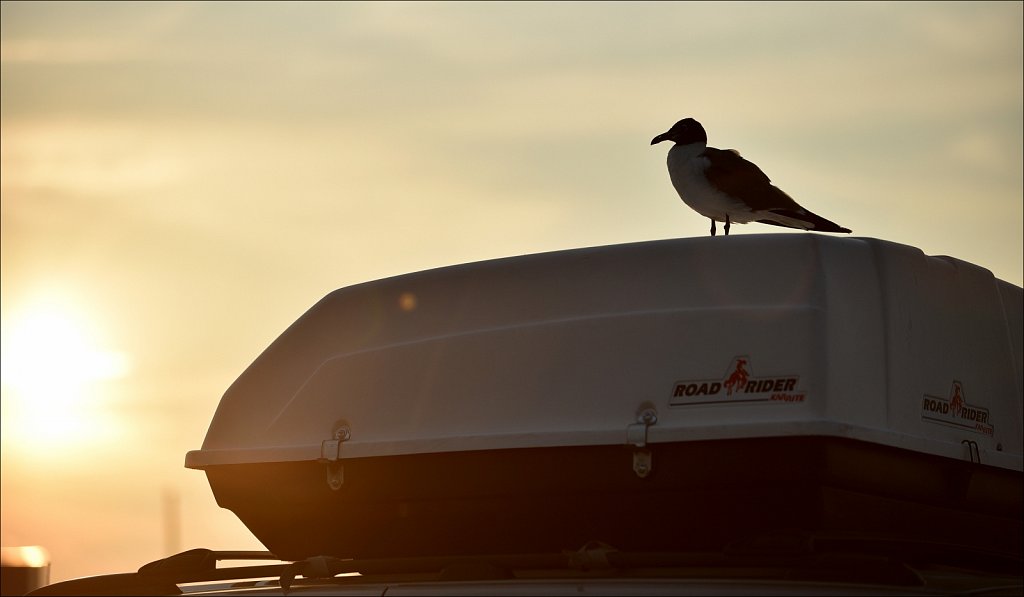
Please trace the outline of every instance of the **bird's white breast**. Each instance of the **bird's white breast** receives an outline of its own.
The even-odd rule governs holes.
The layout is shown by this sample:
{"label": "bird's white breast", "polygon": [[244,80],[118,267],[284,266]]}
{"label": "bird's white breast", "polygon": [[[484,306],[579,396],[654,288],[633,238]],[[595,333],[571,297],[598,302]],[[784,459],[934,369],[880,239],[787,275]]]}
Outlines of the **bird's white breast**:
{"label": "bird's white breast", "polygon": [[671,181],[684,203],[705,217],[724,222],[727,213],[733,223],[745,223],[756,219],[747,205],[719,191],[707,180],[705,173],[710,164],[709,158],[701,154],[706,147],[702,144],[676,145],[669,150],[667,161]]}

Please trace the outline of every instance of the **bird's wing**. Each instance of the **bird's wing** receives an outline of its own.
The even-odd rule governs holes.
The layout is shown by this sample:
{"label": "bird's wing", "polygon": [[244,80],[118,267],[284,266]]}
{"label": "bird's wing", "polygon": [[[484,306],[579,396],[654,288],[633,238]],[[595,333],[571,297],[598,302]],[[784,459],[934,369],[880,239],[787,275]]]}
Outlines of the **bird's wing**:
{"label": "bird's wing", "polygon": [[724,150],[708,147],[703,154],[709,159],[709,165],[705,173],[707,180],[730,195],[745,202],[754,211],[781,209],[798,211],[804,211],[791,197],[773,185],[768,177],[753,163],[743,158],[734,150]]}

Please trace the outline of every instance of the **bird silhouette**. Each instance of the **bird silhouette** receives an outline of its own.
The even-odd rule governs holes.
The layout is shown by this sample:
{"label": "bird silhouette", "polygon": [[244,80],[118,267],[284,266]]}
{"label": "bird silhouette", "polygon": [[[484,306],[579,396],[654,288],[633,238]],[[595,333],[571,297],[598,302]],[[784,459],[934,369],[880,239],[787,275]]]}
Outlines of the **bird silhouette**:
{"label": "bird silhouette", "polygon": [[667,157],[669,174],[673,185],[684,203],[702,215],[711,219],[711,236],[716,235],[716,221],[725,223],[724,229],[727,236],[732,223],[744,224],[754,222],[813,231],[847,233],[851,231],[813,213],[799,205],[791,197],[771,183],[769,178],[756,165],[740,156],[736,150],[722,150],[707,146],[707,135],[702,125],[692,118],[684,118],[651,141],[651,146],[666,140],[675,142]]}

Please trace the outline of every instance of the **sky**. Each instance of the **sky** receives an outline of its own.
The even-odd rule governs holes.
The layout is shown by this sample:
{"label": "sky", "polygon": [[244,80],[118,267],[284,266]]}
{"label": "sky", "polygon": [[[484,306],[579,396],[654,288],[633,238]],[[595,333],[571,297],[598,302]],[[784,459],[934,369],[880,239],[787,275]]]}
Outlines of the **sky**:
{"label": "sky", "polygon": [[[51,552],[51,580],[131,570],[178,549],[261,549],[234,515],[217,507],[202,472],[183,469],[184,452],[200,447],[220,397],[236,377],[294,320],[331,290],[362,282],[452,264],[572,248],[708,235],[708,221],[681,203],[665,171],[666,144],[650,146],[650,140],[686,116],[704,123],[711,146],[737,149],[804,206],[864,237],[879,238],[971,262],[1018,286],[1022,284],[1024,177],[1024,59],[1021,2],[571,3],[251,3],[13,2],[0,3],[0,187],[2,335],[2,545],[42,545]],[[732,234],[808,234],[752,224],[732,226]],[[179,535],[166,531],[163,523],[175,511],[182,515]]]}

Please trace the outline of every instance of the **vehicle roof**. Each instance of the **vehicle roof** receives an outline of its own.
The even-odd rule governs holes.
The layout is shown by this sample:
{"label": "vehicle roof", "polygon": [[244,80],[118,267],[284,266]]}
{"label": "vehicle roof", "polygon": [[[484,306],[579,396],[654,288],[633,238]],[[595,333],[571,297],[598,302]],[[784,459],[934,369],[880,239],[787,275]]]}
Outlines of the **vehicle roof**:
{"label": "vehicle roof", "polygon": [[[812,537],[800,533],[757,538],[722,552],[626,553],[595,541],[578,550],[546,554],[397,558],[358,560],[320,556],[296,562],[279,562],[270,552],[218,552],[202,549],[191,550],[144,565],[138,572],[84,578],[42,587],[29,595],[242,595],[581,595],[869,595],[1020,594],[1024,587],[1020,556],[952,545],[905,541],[822,538],[815,542]],[[217,567],[219,561],[270,561],[251,566]]]}

